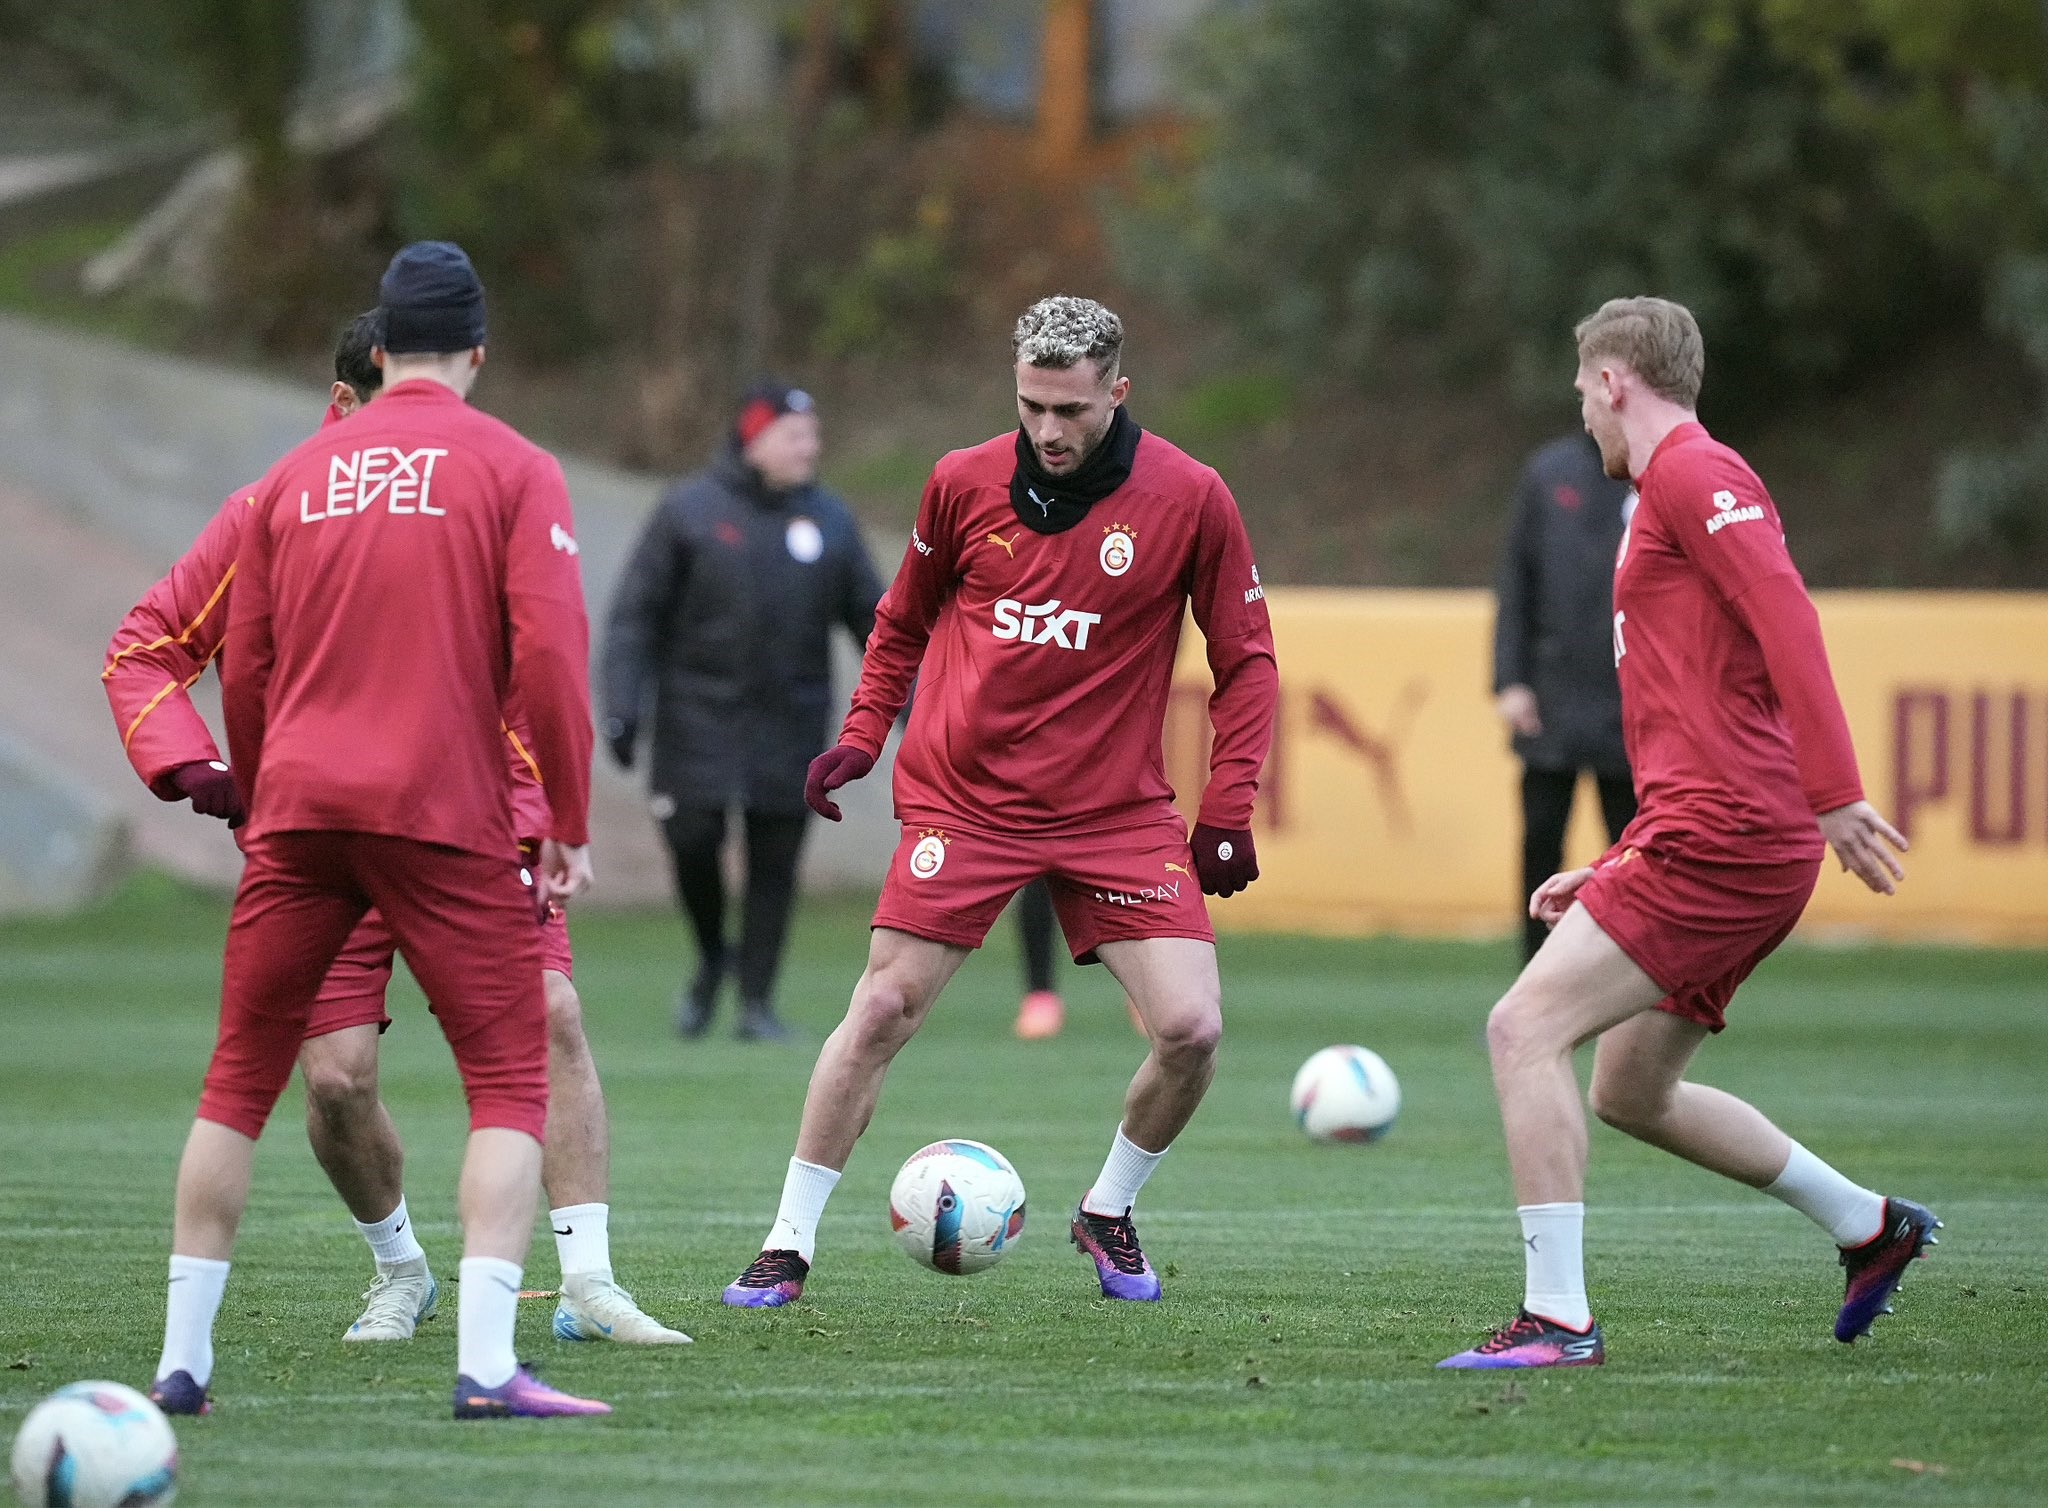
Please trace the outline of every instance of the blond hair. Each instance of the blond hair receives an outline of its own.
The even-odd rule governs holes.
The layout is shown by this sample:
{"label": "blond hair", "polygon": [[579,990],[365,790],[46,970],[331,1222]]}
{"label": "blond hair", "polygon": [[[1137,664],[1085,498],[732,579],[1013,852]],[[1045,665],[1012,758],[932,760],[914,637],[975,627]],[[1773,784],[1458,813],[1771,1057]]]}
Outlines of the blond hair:
{"label": "blond hair", "polygon": [[1093,299],[1057,294],[1037,301],[1018,319],[1013,332],[1013,357],[1017,361],[1041,368],[1066,369],[1085,359],[1095,363],[1099,377],[1110,378],[1118,368],[1124,336],[1122,321],[1115,313]]}
{"label": "blond hair", "polygon": [[1611,299],[1577,325],[1575,335],[1581,367],[1593,365],[1605,357],[1626,364],[1654,393],[1686,409],[1696,409],[1703,382],[1705,363],[1703,340],[1696,319],[1685,306],[1654,296]]}

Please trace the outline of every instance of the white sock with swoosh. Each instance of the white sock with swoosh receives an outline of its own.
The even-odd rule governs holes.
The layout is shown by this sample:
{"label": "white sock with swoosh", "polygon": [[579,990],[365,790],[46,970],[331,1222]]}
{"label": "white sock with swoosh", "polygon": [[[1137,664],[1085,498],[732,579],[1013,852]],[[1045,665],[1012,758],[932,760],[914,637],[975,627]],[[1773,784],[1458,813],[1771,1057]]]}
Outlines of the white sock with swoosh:
{"label": "white sock with swoosh", "polygon": [[383,1220],[371,1223],[354,1222],[371,1249],[380,1271],[411,1261],[424,1260],[425,1254],[417,1238],[405,1201],[402,1195],[394,1211]]}

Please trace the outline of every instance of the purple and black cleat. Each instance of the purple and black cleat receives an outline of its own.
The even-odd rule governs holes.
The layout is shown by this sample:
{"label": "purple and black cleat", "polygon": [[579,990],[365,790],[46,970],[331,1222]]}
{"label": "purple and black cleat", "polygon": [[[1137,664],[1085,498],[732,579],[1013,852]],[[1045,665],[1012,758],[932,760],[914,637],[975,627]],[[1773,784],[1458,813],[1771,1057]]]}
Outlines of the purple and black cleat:
{"label": "purple and black cleat", "polygon": [[722,1292],[722,1303],[731,1307],[783,1307],[800,1298],[811,1265],[792,1249],[762,1250],[752,1264]]}
{"label": "purple and black cleat", "polygon": [[211,1414],[212,1400],[204,1387],[193,1379],[189,1371],[177,1370],[167,1376],[154,1380],[148,1391],[148,1397],[164,1415],[199,1416]]}
{"label": "purple and black cleat", "polygon": [[1889,1302],[1898,1289],[1909,1263],[1924,1256],[1927,1248],[1939,1243],[1933,1233],[1944,1225],[1930,1210],[1904,1199],[1886,1198],[1879,1234],[1860,1246],[1842,1249],[1839,1260],[1846,1271],[1845,1296],[1834,1327],[1835,1339],[1848,1344],[1869,1331],[1877,1316],[1891,1312]]}
{"label": "purple and black cleat", "polygon": [[1521,1309],[1515,1320],[1476,1347],[1449,1357],[1437,1364],[1439,1369],[1522,1369],[1527,1368],[1593,1366],[1604,1364],[1604,1341],[1598,1323],[1591,1323],[1585,1331],[1575,1331]]}
{"label": "purple and black cleat", "polygon": [[1122,1216],[1104,1216],[1077,1207],[1071,1225],[1071,1239],[1076,1246],[1094,1260],[1103,1297],[1114,1299],[1155,1303],[1161,1299],[1161,1284],[1139,1243],[1128,1207]]}
{"label": "purple and black cleat", "polygon": [[493,1418],[541,1418],[607,1415],[613,1412],[610,1405],[600,1401],[575,1397],[543,1384],[522,1364],[506,1382],[494,1388],[483,1387],[467,1376],[459,1376],[453,1396],[453,1417],[458,1420]]}

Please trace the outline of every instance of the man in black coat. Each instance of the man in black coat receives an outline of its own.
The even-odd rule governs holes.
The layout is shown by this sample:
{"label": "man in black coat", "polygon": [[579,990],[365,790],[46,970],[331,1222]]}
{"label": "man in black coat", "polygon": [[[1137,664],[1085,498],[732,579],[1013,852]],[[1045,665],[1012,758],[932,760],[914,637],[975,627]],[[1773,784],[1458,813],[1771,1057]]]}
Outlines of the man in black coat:
{"label": "man in black coat", "polygon": [[1593,771],[1610,839],[1616,839],[1635,813],[1636,800],[1623,742],[1620,694],[1614,660],[1612,589],[1618,546],[1636,496],[1628,483],[1607,478],[1592,438],[1579,433],[1543,445],[1526,465],[1514,495],[1514,514],[1498,573],[1493,685],[1499,713],[1512,732],[1512,746],[1523,763],[1522,791],[1524,830],[1521,899],[1525,955],[1533,957],[1549,930],[1526,913],[1529,896],[1561,866],[1564,837],[1579,773]]}
{"label": "man in black coat", "polygon": [[[864,646],[882,588],[853,518],[842,502],[816,485],[821,429],[809,394],[764,382],[747,392],[720,460],[671,489],[648,519],[612,602],[601,671],[605,739],[622,767],[632,767],[644,708],[652,701],[650,804],[672,853],[679,897],[696,935],[701,965],[678,1005],[677,1030],[698,1037],[710,1024],[723,978],[736,973],[742,1005],[741,1038],[773,1041],[790,1035],[773,1011],[773,990],[793,899],[798,858],[808,815],[803,797],[807,765],[828,744],[831,628],[836,622]],[[732,809],[743,812],[747,853],[745,905],[736,960],[728,950],[720,854]]]}

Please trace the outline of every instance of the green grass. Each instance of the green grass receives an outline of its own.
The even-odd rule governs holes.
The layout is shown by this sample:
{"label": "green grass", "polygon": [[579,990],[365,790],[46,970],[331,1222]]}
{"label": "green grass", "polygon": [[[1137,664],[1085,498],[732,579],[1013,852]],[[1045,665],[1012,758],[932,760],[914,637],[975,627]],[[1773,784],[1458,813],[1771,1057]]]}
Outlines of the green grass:
{"label": "green grass", "polygon": [[[1790,951],[1761,970],[1701,1074],[1762,1103],[1809,1145],[1864,1179],[1933,1203],[1950,1228],[1873,1339],[1849,1349],[1828,1338],[1840,1278],[1824,1238],[1790,1211],[1595,1127],[1588,1241],[1594,1299],[1611,1341],[1605,1370],[1501,1380],[1430,1369],[1513,1310],[1521,1264],[1478,1026],[1511,969],[1504,947],[1228,938],[1222,947],[1230,1030],[1211,1099],[1146,1191],[1140,1225],[1168,1286],[1163,1306],[1109,1308],[1063,1237],[1064,1212],[1098,1166],[1137,1047],[1101,971],[1070,975],[1070,1030],[1054,1044],[1019,1045],[1007,1033],[1017,987],[1008,931],[966,970],[893,1074],[881,1111],[823,1222],[820,1265],[805,1303],[780,1313],[722,1311],[716,1293],[750,1256],[771,1214],[810,1063],[810,1051],[674,1042],[665,1026],[683,943],[667,915],[593,913],[577,922],[580,981],[612,1105],[617,1266],[646,1308],[696,1335],[695,1348],[655,1353],[554,1343],[543,1302],[524,1306],[520,1346],[565,1385],[615,1402],[609,1421],[459,1426],[445,1417],[454,1357],[453,1303],[408,1346],[343,1347],[368,1259],[306,1151],[294,1089],[259,1153],[257,1187],[217,1335],[219,1413],[182,1424],[186,1504],[1155,1503],[2023,1503],[2047,1498],[2048,1252],[2047,963],[2039,954]],[[86,1375],[146,1381],[157,1353],[172,1174],[210,1037],[224,904],[150,880],[86,919],[0,927],[0,1272],[0,1426],[56,1385]],[[914,1269],[887,1237],[883,1198],[899,1159],[942,1133],[991,1140],[1017,1162],[1033,1198],[1022,1246],[993,1274],[955,1281]],[[451,1200],[462,1113],[447,1053],[407,987],[385,1046],[384,1091],[410,1147],[409,1200],[444,1282],[458,1255]],[[1347,1039],[1378,1047],[1403,1077],[1408,1105],[1394,1135],[1370,1149],[1309,1146],[1284,1114],[1289,1075],[1312,1048]],[[834,902],[801,917],[786,981],[788,1012],[815,1035],[828,1029],[863,956],[863,911]],[[552,1285],[555,1257],[542,1231],[528,1282]]]}

